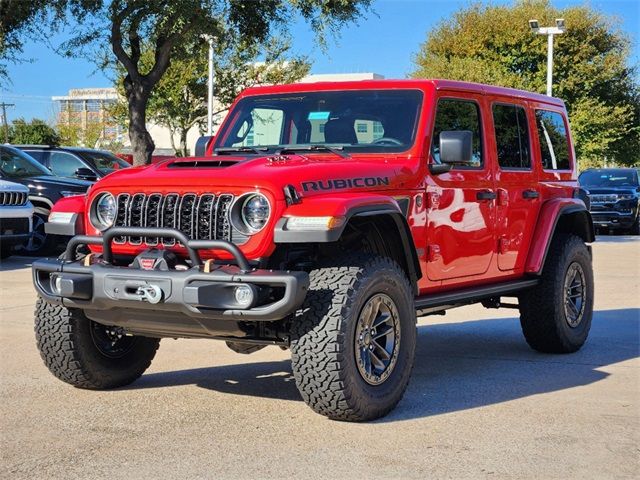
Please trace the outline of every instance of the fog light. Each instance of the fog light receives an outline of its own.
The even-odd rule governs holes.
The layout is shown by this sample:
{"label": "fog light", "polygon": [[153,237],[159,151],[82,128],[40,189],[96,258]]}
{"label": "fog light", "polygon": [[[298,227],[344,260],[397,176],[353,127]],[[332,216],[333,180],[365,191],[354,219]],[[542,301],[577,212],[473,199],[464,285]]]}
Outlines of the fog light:
{"label": "fog light", "polygon": [[62,280],[61,276],[57,275],[52,275],[51,278],[51,287],[54,293],[58,295],[62,294],[61,293],[61,284]]}
{"label": "fog light", "polygon": [[250,286],[246,285],[240,285],[235,288],[234,293],[236,302],[242,307],[247,308],[253,303],[254,299],[254,294],[253,290]]}

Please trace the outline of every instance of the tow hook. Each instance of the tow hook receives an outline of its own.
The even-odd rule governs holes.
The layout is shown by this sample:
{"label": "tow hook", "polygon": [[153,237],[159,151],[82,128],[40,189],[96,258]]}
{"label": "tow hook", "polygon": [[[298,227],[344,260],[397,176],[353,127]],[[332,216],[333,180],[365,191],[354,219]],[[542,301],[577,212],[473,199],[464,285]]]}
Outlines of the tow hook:
{"label": "tow hook", "polygon": [[161,288],[155,285],[146,285],[138,287],[136,294],[140,296],[140,301],[145,301],[145,300],[151,304],[156,304],[161,301],[163,296],[163,292]]}

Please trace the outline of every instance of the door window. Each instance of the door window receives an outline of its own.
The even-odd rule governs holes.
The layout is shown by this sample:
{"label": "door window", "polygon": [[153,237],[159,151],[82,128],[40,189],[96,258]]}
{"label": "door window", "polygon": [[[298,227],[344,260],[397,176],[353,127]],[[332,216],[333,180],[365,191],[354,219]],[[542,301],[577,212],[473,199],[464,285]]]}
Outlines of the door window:
{"label": "door window", "polygon": [[74,177],[76,172],[80,168],[87,168],[83,162],[73,155],[65,152],[51,152],[49,162],[50,168],[55,175],[65,177]]}
{"label": "door window", "polygon": [[560,113],[543,110],[536,110],[536,120],[543,168],[550,170],[570,170],[569,149],[568,139],[563,117]]}
{"label": "door window", "polygon": [[441,163],[439,149],[439,139],[441,131],[446,131],[467,130],[472,132],[472,167],[480,167],[483,165],[479,106],[474,102],[465,100],[449,99],[441,99],[438,103],[432,139],[432,157],[436,163]]}
{"label": "door window", "polygon": [[45,162],[46,152],[39,150],[24,150],[25,154],[26,153],[40,163],[40,164],[45,165]]}
{"label": "door window", "polygon": [[493,106],[493,115],[498,162],[502,169],[531,169],[531,164],[528,129],[525,108],[515,105],[497,104]]}

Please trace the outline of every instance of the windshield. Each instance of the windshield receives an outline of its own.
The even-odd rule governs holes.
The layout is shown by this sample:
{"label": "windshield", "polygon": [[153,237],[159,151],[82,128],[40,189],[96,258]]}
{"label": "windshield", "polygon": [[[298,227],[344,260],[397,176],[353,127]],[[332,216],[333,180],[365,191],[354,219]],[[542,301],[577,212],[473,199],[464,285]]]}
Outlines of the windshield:
{"label": "windshield", "polygon": [[50,171],[28,155],[21,151],[16,149],[0,146],[0,171],[5,178],[22,178],[35,176],[52,175]]}
{"label": "windshield", "polygon": [[96,169],[105,175],[119,169],[131,167],[131,165],[125,161],[108,152],[94,151],[80,151],[80,155]]}
{"label": "windshield", "polygon": [[329,91],[253,96],[242,98],[230,114],[230,119],[217,137],[215,148],[218,154],[236,148],[250,153],[275,151],[279,149],[293,150],[300,148],[306,151],[326,151],[321,148],[308,148],[314,146],[327,146],[353,153],[400,152],[409,149],[414,143],[423,94],[417,90],[355,90],[351,91]]}
{"label": "windshield", "polygon": [[579,182],[582,186],[591,187],[616,187],[623,186],[634,187],[638,186],[637,173],[632,170],[620,170],[602,171],[595,170],[591,171],[584,171],[579,177]]}

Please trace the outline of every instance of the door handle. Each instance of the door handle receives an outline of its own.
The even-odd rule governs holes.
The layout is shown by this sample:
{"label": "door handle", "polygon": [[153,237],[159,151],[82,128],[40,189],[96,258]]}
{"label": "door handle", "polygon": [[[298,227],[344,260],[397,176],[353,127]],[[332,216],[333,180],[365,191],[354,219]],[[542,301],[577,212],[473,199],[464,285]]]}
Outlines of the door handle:
{"label": "door handle", "polygon": [[476,196],[477,200],[482,201],[488,201],[493,200],[497,198],[497,194],[495,192],[488,190],[483,190],[485,191],[481,191],[477,192]]}
{"label": "door handle", "polygon": [[535,199],[539,198],[540,194],[535,190],[526,190],[522,192],[522,197],[525,199]]}

